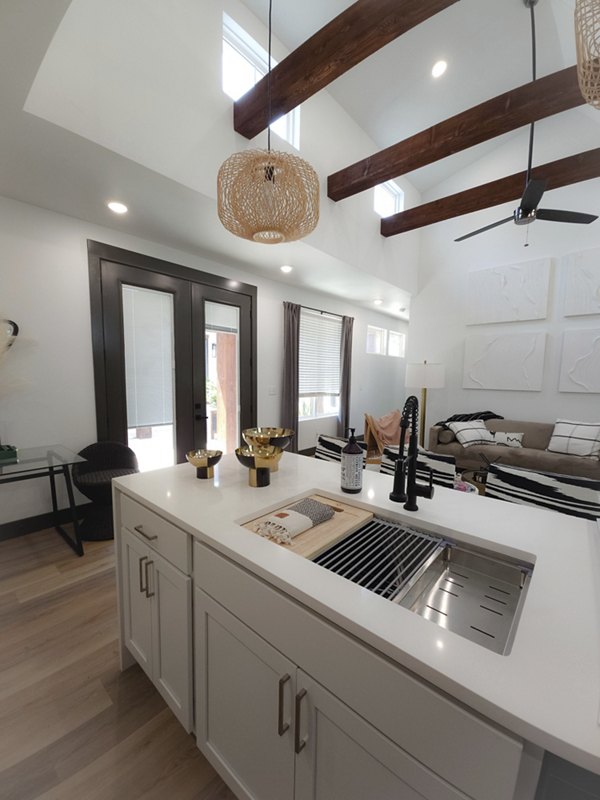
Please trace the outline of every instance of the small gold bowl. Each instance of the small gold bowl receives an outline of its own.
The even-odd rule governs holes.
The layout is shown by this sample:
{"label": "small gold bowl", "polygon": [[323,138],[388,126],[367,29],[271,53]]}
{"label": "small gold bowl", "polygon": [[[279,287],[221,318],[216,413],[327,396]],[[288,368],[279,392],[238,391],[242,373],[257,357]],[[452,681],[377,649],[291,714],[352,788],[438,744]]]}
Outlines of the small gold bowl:
{"label": "small gold bowl", "polygon": [[220,460],[223,454],[221,450],[211,450],[201,449],[189,451],[186,455],[186,458],[189,463],[196,467],[197,478],[210,479],[214,478],[214,467]]}
{"label": "small gold bowl", "polygon": [[282,448],[270,445],[268,446],[259,446],[247,445],[243,447],[236,448],[235,453],[238,461],[250,471],[249,480],[249,485],[256,487],[268,486],[270,483],[270,472],[275,471],[283,453]]}
{"label": "small gold bowl", "polygon": [[[257,427],[243,430],[242,435],[248,445],[256,447],[274,446],[284,450],[289,446],[295,430],[281,427]],[[272,473],[278,471],[278,461],[274,468],[271,468]]]}

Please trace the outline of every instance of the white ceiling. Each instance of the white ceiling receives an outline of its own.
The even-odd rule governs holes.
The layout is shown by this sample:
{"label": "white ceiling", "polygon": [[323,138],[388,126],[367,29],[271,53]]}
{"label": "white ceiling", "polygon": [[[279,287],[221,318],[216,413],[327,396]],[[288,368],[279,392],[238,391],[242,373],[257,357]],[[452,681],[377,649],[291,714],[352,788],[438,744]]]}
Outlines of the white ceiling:
{"label": "white ceiling", "polygon": [[[105,142],[118,139],[119,121],[128,110],[122,105],[119,114],[99,116],[88,131],[76,133],[23,110],[42,60],[71,0],[4,0],[0,5],[0,101],[3,119],[0,128],[0,194],[127,232],[193,253],[204,254],[222,262],[245,267],[274,279],[282,279],[276,268],[285,261],[293,261],[298,267],[289,281],[361,303],[377,294],[392,298],[395,307],[407,305],[408,299],[398,288],[368,276],[302,242],[287,246],[257,249],[225,232],[218,223],[214,202],[194,184],[195,176],[180,178],[190,172],[184,153],[168,143],[151,139],[131,142],[132,152],[116,151]],[[529,13],[521,0],[462,0],[391,44],[332,84],[329,91],[381,148],[486,99],[530,79]],[[540,0],[536,10],[538,25],[538,75],[543,75],[575,62],[572,23],[574,0]],[[275,35],[291,50],[350,4],[339,0],[274,0],[273,24]],[[494,149],[511,134],[410,174],[410,179],[422,192],[434,191],[437,184]],[[600,115],[589,109],[570,112],[579,150],[597,145]],[[553,137],[553,120],[543,123],[547,150],[554,159],[576,151],[562,121]],[[132,210],[125,218],[116,219],[104,206],[104,200],[125,192]],[[169,169],[151,169],[131,154],[135,150],[169,162]],[[432,63],[443,56],[450,63],[447,74],[437,82],[429,76]],[[266,20],[268,0],[243,0],[260,19]],[[143,66],[131,61],[131,74],[119,76],[123,83],[140,79]],[[64,54],[72,63],[73,72],[86,79],[75,49]],[[105,59],[98,68],[110,68],[111,43],[103,36]],[[177,67],[178,50],[166,63]],[[137,102],[152,102],[137,92]],[[45,98],[51,111],[53,97]]]}

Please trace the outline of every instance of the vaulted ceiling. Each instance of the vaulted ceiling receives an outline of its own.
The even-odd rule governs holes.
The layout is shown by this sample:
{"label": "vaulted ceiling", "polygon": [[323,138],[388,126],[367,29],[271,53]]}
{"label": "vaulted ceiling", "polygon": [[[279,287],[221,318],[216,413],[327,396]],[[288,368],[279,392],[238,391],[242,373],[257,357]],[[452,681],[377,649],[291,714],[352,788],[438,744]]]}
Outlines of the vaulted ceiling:
{"label": "vaulted ceiling", "polygon": [[[212,182],[215,165],[191,160],[185,147],[195,134],[210,136],[214,118],[196,114],[198,91],[193,35],[183,39],[176,29],[164,31],[165,47],[155,49],[160,68],[150,73],[138,59],[139,43],[134,36],[128,41],[98,29],[96,42],[77,14],[62,15],[85,4],[77,0],[8,0],[0,5],[0,95],[4,120],[0,130],[0,193],[192,252],[204,252],[223,261],[246,266],[276,279],[275,267],[290,257],[273,248],[253,249],[218,228],[212,199],[205,194],[200,183],[209,175]],[[364,158],[529,81],[531,72],[529,13],[521,0],[459,0],[386,45],[329,84],[326,90],[367,134],[374,146],[361,154]],[[538,163],[555,161],[598,145],[599,113],[585,107],[572,109],[538,123]],[[543,76],[571,66],[575,61],[572,21],[574,0],[540,0],[536,8],[538,27],[538,75]],[[293,50],[351,4],[342,0],[273,0],[273,30],[287,50]],[[289,252],[304,259],[305,268],[298,280],[304,285],[339,294],[355,301],[377,289],[377,280],[350,270],[343,262],[308,245]],[[440,197],[438,186],[512,138],[527,138],[522,128],[411,171],[407,179],[431,202]],[[69,81],[82,89],[94,81],[102,92],[91,106],[59,96],[51,81],[30,92],[55,32],[54,46],[65,36],[61,63],[69,67]],[[97,198],[112,194],[126,186],[135,212],[126,220],[115,222]],[[137,131],[131,120],[131,109],[149,108],[158,98],[162,104],[160,124],[149,130]],[[211,0],[173,0],[172,12],[191,15],[201,27],[203,13],[214,13]],[[268,0],[243,0],[243,5],[266,23]],[[122,15],[139,4],[97,0],[101,7]],[[448,61],[448,72],[436,82],[431,78],[431,64],[441,57]],[[521,162],[498,166],[497,179],[525,167],[526,144]],[[130,24],[142,41],[147,23],[141,16]],[[189,124],[169,127],[169,120],[184,109]],[[128,66],[127,74],[115,73],[118,58]],[[379,284],[383,292],[391,288],[384,281]]]}

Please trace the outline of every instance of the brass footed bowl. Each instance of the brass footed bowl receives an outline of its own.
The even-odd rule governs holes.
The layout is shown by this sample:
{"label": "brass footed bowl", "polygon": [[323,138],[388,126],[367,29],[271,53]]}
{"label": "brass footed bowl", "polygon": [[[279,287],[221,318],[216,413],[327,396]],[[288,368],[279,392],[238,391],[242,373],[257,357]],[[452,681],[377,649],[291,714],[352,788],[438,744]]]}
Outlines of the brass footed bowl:
{"label": "brass footed bowl", "polygon": [[249,484],[254,487],[261,486],[268,486],[270,482],[270,476],[271,472],[276,471],[283,452],[280,447],[270,446],[257,447],[250,445],[246,445],[235,450],[236,457],[243,466],[249,469]]}
{"label": "brass footed bowl", "polygon": [[274,446],[283,450],[287,448],[294,434],[294,430],[280,427],[257,427],[243,430],[242,435],[247,444],[255,447]]}
{"label": "brass footed bowl", "polygon": [[196,467],[198,478],[214,478],[214,467],[220,460],[223,453],[219,450],[211,450],[201,449],[189,451],[186,455],[186,458],[189,463]]}

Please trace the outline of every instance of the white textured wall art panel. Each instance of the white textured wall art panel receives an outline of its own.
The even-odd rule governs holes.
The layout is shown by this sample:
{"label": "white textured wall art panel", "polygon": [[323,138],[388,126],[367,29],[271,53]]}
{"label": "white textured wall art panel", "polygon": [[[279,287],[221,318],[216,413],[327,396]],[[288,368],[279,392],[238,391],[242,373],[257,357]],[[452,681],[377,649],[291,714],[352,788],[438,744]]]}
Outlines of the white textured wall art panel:
{"label": "white textured wall art panel", "polygon": [[600,328],[591,330],[565,331],[563,339],[563,345],[560,376],[559,391],[566,392],[600,393]]}
{"label": "white textured wall art panel", "polygon": [[471,272],[468,275],[468,297],[467,324],[480,324],[542,319],[547,317],[548,293],[550,274],[550,259],[542,259],[533,261]]}
{"label": "white textured wall art panel", "polygon": [[589,251],[571,254],[563,258],[563,268],[565,272],[565,293],[564,316],[573,316],[595,314],[600,314],[600,248]]}
{"label": "white textured wall art panel", "polygon": [[541,391],[542,385],[546,333],[521,333],[520,334],[494,335],[473,334],[467,337],[465,345],[463,388],[504,390]]}

